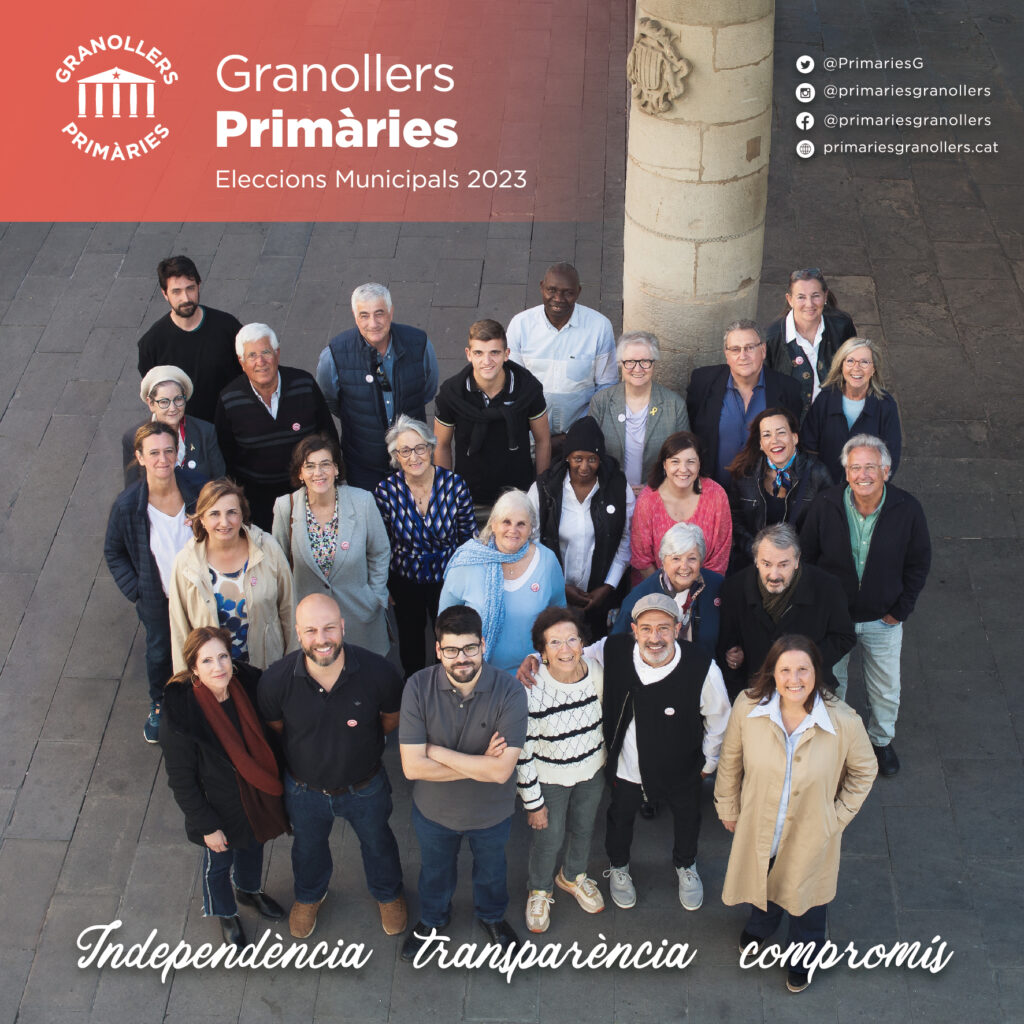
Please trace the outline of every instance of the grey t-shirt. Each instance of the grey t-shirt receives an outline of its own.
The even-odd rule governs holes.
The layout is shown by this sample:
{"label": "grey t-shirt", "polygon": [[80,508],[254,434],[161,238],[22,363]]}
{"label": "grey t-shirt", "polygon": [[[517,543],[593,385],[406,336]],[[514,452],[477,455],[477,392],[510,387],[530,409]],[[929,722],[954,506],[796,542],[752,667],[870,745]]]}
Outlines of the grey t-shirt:
{"label": "grey t-shirt", "polygon": [[[510,747],[523,748],[527,735],[528,707],[526,691],[514,677],[485,663],[475,687],[467,698],[463,698],[451,683],[440,665],[421,670],[408,679],[403,694],[399,730],[399,743],[413,745],[430,743],[471,755],[484,755],[493,734],[497,731]],[[418,809],[426,818],[454,831],[464,831],[491,827],[507,818],[513,812],[516,793],[516,774],[514,770],[507,781],[501,784],[464,779],[447,782],[416,780],[413,785],[413,799]]]}

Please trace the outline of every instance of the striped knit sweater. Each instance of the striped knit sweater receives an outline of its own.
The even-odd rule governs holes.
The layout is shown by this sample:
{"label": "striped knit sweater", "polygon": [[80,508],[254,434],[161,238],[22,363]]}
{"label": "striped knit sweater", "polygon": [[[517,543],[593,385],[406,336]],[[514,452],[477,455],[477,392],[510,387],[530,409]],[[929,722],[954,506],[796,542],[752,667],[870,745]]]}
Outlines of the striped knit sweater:
{"label": "striped knit sweater", "polygon": [[527,811],[539,810],[544,804],[540,783],[570,787],[593,777],[605,764],[602,724],[603,669],[600,664],[587,660],[588,675],[581,682],[566,684],[556,681],[542,665],[538,671],[536,684],[528,691],[529,718],[527,738],[517,765],[518,792]]}

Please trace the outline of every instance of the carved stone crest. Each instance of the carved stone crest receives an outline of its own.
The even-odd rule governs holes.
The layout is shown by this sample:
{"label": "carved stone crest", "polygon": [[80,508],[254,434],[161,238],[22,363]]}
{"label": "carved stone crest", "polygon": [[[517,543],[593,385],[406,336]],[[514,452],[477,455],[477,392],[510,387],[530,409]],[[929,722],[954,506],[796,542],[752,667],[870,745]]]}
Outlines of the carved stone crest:
{"label": "carved stone crest", "polygon": [[637,27],[635,40],[627,60],[627,75],[632,87],[632,93],[641,109],[650,114],[663,114],[671,109],[675,101],[685,90],[684,78],[691,72],[691,64],[679,53],[677,36],[655,19],[641,18]]}

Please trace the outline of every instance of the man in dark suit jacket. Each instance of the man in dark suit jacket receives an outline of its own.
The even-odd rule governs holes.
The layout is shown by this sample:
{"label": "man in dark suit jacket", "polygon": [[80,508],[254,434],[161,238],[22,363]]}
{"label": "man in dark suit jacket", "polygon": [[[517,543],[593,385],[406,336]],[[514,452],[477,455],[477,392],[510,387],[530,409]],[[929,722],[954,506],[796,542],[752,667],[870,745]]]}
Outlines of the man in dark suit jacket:
{"label": "man in dark suit jacket", "polygon": [[693,369],[687,391],[686,404],[692,431],[701,439],[701,475],[712,477],[723,486],[728,486],[730,476],[726,468],[747,440],[750,422],[764,409],[780,407],[790,410],[799,421],[802,411],[802,397],[799,383],[793,378],[765,367],[766,350],[764,337],[754,321],[743,319],[729,324],[724,335],[725,363]]}
{"label": "man in dark suit jacket", "polygon": [[765,527],[751,544],[755,563],[727,579],[721,587],[721,614],[716,659],[722,670],[730,698],[735,699],[761,666],[774,641],[785,635],[798,634],[809,637],[820,649],[830,688],[836,686],[833,668],[856,644],[856,634],[842,585],[827,571],[801,561],[799,541],[795,530],[786,522]]}

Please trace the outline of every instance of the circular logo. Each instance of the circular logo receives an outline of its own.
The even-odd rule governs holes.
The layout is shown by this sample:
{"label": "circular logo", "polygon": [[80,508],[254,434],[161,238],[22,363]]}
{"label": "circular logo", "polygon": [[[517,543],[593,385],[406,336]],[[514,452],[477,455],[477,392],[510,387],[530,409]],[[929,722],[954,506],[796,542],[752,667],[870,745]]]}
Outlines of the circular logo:
{"label": "circular logo", "polygon": [[299,431],[301,428],[301,424],[295,421],[292,425],[292,430],[295,431]]}
{"label": "circular logo", "polygon": [[814,100],[816,94],[814,86],[808,82],[803,82],[796,86],[795,92],[796,98],[799,102],[808,103]]}
{"label": "circular logo", "polygon": [[797,356],[794,361],[794,365],[802,365],[805,361],[803,356]]}
{"label": "circular logo", "polygon": [[367,374],[365,377],[365,382],[368,383],[372,384],[374,380],[374,378],[372,374]]}
{"label": "circular logo", "polygon": [[664,710],[664,714],[667,716],[674,716],[676,712],[674,707],[666,707]]}
{"label": "circular logo", "polygon": [[193,469],[197,468],[196,467],[196,461],[194,460],[189,460],[187,464],[188,468]]}
{"label": "circular logo", "polygon": [[149,154],[167,140],[172,132],[157,113],[166,89],[180,79],[171,59],[152,41],[133,34],[112,34],[80,39],[74,49],[59,60],[55,73],[56,80],[67,87],[67,109],[72,118],[59,129],[72,146],[91,159],[109,162],[130,162]]}
{"label": "circular logo", "polygon": [[358,724],[357,720],[353,719],[349,719],[346,724],[350,727],[356,727]]}
{"label": "circular logo", "polygon": [[610,515],[614,514],[617,508],[612,504],[606,505],[606,513]]}
{"label": "circular logo", "polygon": [[530,588],[532,592],[537,593],[540,591],[540,584],[534,581]]}
{"label": "circular logo", "polygon": [[342,541],[340,545],[342,550],[347,551],[350,547],[350,542],[346,541]]}
{"label": "circular logo", "polygon": [[625,422],[627,416],[623,413],[619,413],[617,418],[619,423]]}
{"label": "circular logo", "polygon": [[796,152],[798,156],[804,159],[810,158],[814,155],[815,149],[813,142],[808,139],[801,139],[796,146]]}

